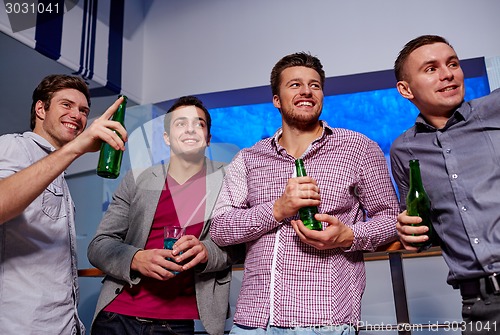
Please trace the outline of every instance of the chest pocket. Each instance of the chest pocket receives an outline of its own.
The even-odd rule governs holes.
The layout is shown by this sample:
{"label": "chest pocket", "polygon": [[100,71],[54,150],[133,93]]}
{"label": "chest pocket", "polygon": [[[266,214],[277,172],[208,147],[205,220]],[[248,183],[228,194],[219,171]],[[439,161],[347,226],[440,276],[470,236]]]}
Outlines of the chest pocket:
{"label": "chest pocket", "polygon": [[42,197],[42,209],[43,213],[49,217],[54,220],[65,217],[67,215],[63,205],[64,203],[64,197],[63,190],[62,186],[52,183],[44,191]]}

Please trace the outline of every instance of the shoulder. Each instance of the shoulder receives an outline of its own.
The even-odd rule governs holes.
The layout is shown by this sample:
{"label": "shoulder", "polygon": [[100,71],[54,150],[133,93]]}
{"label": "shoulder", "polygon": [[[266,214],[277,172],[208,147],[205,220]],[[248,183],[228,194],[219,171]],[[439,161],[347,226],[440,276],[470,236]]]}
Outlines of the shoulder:
{"label": "shoulder", "polygon": [[335,146],[339,146],[338,145],[350,147],[356,147],[361,150],[367,148],[374,147],[379,147],[376,142],[365,135],[359,132],[343,128],[328,128],[331,130],[331,134],[327,134],[327,140],[330,146]]}
{"label": "shoulder", "polygon": [[496,115],[498,114],[497,112],[500,107],[500,87],[486,96],[471,100],[466,104],[469,104],[473,110],[476,109],[486,112],[490,111]]}

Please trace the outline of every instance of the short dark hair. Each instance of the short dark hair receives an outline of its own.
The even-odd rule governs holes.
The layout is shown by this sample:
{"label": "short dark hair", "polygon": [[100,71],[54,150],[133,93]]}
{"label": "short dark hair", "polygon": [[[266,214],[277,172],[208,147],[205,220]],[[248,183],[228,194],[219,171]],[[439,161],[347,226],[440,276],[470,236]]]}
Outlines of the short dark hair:
{"label": "short dark hair", "polygon": [[431,44],[440,43],[444,43],[453,48],[449,42],[444,38],[440,36],[436,35],[422,35],[408,42],[399,53],[394,65],[394,69],[397,82],[398,81],[404,80],[405,75],[404,72],[404,66],[409,56],[413,51],[422,46]]}
{"label": "short dark hair", "polygon": [[210,135],[211,123],[211,117],[208,110],[200,99],[194,96],[183,96],[176,100],[166,113],[164,120],[164,128],[166,133],[170,135],[170,129],[171,113],[175,110],[181,107],[188,106],[194,106],[200,109],[204,112],[206,118],[208,134],[206,135]]}
{"label": "short dark hair", "polygon": [[322,64],[318,58],[308,53],[304,52],[299,52],[285,56],[276,63],[271,72],[270,82],[273,96],[279,94],[279,87],[281,83],[281,73],[286,69],[290,67],[294,67],[299,66],[307,67],[313,69],[320,75],[321,81],[321,86],[324,87],[325,77],[325,73]]}
{"label": "short dark hair", "polygon": [[36,122],[36,115],[35,106],[38,101],[42,101],[45,109],[49,109],[51,100],[54,94],[59,91],[65,89],[75,89],[81,92],[86,97],[89,108],[91,103],[90,98],[90,92],[88,86],[84,80],[81,77],[59,74],[53,74],[45,77],[39,84],[33,92],[32,96],[31,117],[30,124],[31,130],[34,130]]}

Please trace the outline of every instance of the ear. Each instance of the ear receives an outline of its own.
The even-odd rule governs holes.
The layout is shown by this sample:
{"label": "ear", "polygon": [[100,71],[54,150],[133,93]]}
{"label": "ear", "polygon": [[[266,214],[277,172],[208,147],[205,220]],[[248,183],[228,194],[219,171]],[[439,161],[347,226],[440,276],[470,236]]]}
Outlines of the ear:
{"label": "ear", "polygon": [[276,95],[274,95],[273,98],[273,104],[276,108],[281,109],[281,103],[280,98]]}
{"label": "ear", "polygon": [[167,132],[164,132],[163,136],[164,140],[168,147],[169,145],[170,147],[170,143],[169,134],[168,136]]}
{"label": "ear", "polygon": [[45,110],[44,103],[40,100],[38,100],[35,105],[35,109],[36,117],[41,120],[44,120],[46,116],[46,112]]}
{"label": "ear", "polygon": [[408,82],[406,81],[398,81],[396,85],[398,92],[405,98],[409,100],[412,100],[414,97],[412,93],[411,89]]}
{"label": "ear", "polygon": [[212,134],[208,135],[207,140],[207,148],[210,144],[210,140],[211,142],[212,135],[210,135]]}

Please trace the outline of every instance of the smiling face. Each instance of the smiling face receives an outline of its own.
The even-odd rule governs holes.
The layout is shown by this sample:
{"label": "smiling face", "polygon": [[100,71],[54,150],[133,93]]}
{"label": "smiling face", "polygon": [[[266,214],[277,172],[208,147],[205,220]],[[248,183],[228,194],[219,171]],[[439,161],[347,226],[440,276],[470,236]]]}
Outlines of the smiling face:
{"label": "smiling face", "polygon": [[317,125],[322,110],[323,96],[323,89],[321,83],[321,77],[314,69],[302,66],[288,67],[282,71],[279,89],[279,93],[273,96],[273,105],[280,110],[284,124],[297,129],[308,129]]}
{"label": "smiling face", "polygon": [[208,135],[208,131],[207,122],[205,114],[201,109],[194,106],[181,106],[170,113],[170,126],[169,133],[165,132],[164,137],[166,144],[170,146],[171,152],[174,155],[193,156],[204,156],[205,150],[210,141],[210,135]]}
{"label": "smiling face", "polygon": [[447,119],[462,102],[465,94],[464,81],[464,75],[459,63],[459,60],[454,50],[448,45],[444,43],[435,43],[422,46],[414,50],[408,57],[404,65],[403,72],[403,79],[397,83],[398,90],[402,96],[412,101],[419,110],[434,126],[437,120]]}
{"label": "smiling face", "polygon": [[75,89],[63,89],[54,93],[50,102],[50,107],[46,110],[44,104],[41,100],[36,102],[35,107],[36,118],[34,132],[43,137],[57,149],[61,147],[75,138],[85,129],[87,122],[88,115],[90,111],[88,104],[87,99],[83,93]]}

